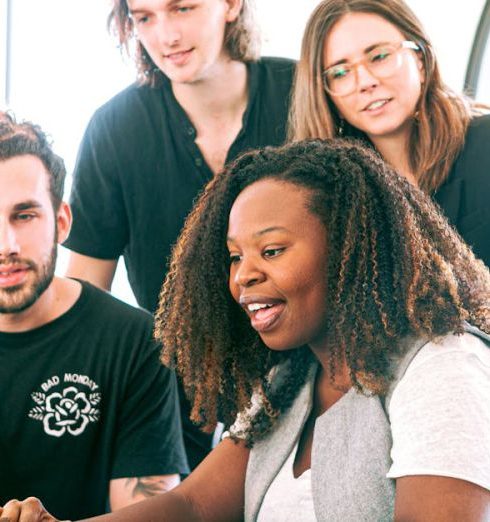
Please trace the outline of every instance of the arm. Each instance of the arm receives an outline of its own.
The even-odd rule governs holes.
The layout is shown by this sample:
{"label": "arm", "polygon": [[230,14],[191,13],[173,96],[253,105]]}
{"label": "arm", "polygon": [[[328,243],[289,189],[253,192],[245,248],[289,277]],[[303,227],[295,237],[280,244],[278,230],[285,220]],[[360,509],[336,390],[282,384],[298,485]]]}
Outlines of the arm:
{"label": "arm", "polygon": [[437,476],[421,475],[419,476],[408,476],[397,479],[396,484],[395,509],[395,522],[484,522],[490,520],[490,491],[467,481],[447,477]]}
{"label": "arm", "polygon": [[[220,443],[188,477],[183,483],[171,491],[162,495],[158,495],[103,516],[87,519],[93,522],[240,522],[243,518],[245,473],[250,451],[242,444],[236,444],[228,439]],[[32,497],[21,502],[13,500],[6,504],[0,514],[11,522],[59,522],[49,514],[38,500]]]}
{"label": "arm", "polygon": [[180,483],[180,477],[176,474],[166,475],[142,477],[129,477],[111,480],[109,492],[111,510],[113,511],[148,498],[155,495],[169,491],[175,487]]}
{"label": "arm", "polygon": [[490,424],[490,410],[487,405],[490,394],[490,351],[482,340],[466,332],[463,336],[448,335],[437,343],[428,343],[416,356],[395,389],[389,407],[393,440],[392,453],[393,465],[387,477],[396,478],[395,517],[396,522],[451,522],[482,521],[490,519],[490,443],[487,435]]}
{"label": "arm", "polygon": [[110,291],[117,265],[117,260],[112,260],[100,259],[83,255],[72,251],[69,256],[68,265],[66,273],[66,277],[73,277],[87,281],[104,290]]}

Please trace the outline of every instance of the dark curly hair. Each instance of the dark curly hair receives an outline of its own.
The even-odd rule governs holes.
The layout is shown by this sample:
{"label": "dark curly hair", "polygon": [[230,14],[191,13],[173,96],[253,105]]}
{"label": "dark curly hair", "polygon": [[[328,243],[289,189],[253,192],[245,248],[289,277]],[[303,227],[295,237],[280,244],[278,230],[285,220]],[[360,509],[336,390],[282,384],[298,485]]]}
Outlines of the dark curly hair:
{"label": "dark curly hair", "polygon": [[[156,335],[163,343],[162,359],[165,364],[176,367],[193,405],[191,418],[209,430],[219,417],[227,424],[232,423],[237,413],[249,407],[252,393],[258,392],[262,406],[258,414],[251,417],[247,435],[249,444],[266,434],[277,417],[289,407],[306,379],[313,356],[307,347],[281,352],[269,350],[252,327],[244,311],[233,300],[228,289],[229,261],[226,240],[229,213],[236,198],[244,188],[259,180],[270,178],[308,189],[310,194],[309,209],[321,219],[327,230],[329,256],[326,260],[327,286],[325,322],[332,346],[332,371],[345,356],[353,385],[365,393],[385,393],[391,379],[390,362],[402,349],[404,339],[411,335],[431,339],[451,333],[462,333],[464,320],[490,333],[490,273],[449,224],[429,197],[398,175],[373,152],[352,141],[338,140],[308,140],[246,153],[213,179],[207,186],[189,217],[174,250],[169,273],[160,294],[160,304],[156,317]],[[287,376],[271,386],[270,371],[282,362]]]}
{"label": "dark curly hair", "polygon": [[[112,8],[107,21],[107,27],[116,37],[121,48],[133,55],[137,67],[138,79],[141,84],[149,84],[156,87],[161,81],[161,72],[155,64],[144,47],[135,36],[133,22],[131,18],[127,0],[112,0]],[[225,38],[224,45],[231,59],[244,62],[256,61],[259,57],[260,51],[260,38],[258,26],[255,20],[255,7],[254,0],[243,0],[242,10],[235,21],[227,24],[225,31]],[[129,45],[134,43],[134,47]]]}
{"label": "dark curly hair", "polygon": [[52,148],[51,142],[39,126],[27,121],[18,122],[12,113],[0,111],[0,162],[17,156],[30,154],[36,156],[43,162],[48,174],[50,195],[54,210],[57,211],[61,203],[63,196],[66,171],[62,158],[56,155]]}

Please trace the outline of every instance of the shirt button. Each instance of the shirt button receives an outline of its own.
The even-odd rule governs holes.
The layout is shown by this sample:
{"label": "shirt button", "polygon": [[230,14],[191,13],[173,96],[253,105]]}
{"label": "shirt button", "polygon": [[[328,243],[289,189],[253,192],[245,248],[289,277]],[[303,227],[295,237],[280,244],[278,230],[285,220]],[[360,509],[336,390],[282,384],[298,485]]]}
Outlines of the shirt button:
{"label": "shirt button", "polygon": [[193,136],[195,132],[193,128],[192,127],[188,127],[187,130],[187,132],[189,136]]}
{"label": "shirt button", "polygon": [[203,163],[202,159],[200,158],[196,158],[195,160],[195,164],[197,167],[201,167]]}

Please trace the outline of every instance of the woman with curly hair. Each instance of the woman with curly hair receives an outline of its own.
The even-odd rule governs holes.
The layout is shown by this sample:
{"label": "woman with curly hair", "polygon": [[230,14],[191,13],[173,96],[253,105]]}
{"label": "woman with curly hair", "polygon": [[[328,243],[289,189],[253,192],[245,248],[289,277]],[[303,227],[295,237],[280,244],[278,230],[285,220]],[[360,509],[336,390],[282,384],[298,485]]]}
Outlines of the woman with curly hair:
{"label": "woman with curly hair", "polygon": [[[164,344],[163,362],[177,368],[193,406],[192,419],[210,430],[219,418],[232,425],[230,433],[180,486],[167,493],[93,521],[300,521],[485,521],[490,513],[490,349],[490,274],[424,193],[399,176],[374,153],[353,142],[311,140],[245,154],[210,182],[188,219],[174,251],[169,274],[162,290],[155,332]],[[22,521],[52,521],[36,499],[7,503],[1,516],[14,520],[22,512]]]}
{"label": "woman with curly hair", "polygon": [[300,60],[298,64],[290,117],[290,139],[296,140],[353,136],[362,139],[376,150],[397,171],[432,197],[442,208],[448,219],[478,256],[490,267],[490,156],[487,151],[490,140],[490,115],[484,113],[489,110],[450,90],[442,81],[433,47],[420,22],[403,0],[322,0],[311,15],[304,33]]}

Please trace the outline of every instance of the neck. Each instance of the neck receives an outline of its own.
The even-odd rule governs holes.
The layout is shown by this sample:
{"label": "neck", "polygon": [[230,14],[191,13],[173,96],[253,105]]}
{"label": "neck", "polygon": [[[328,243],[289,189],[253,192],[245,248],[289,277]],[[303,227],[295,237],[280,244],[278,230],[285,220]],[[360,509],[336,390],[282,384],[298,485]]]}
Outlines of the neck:
{"label": "neck", "polygon": [[175,98],[184,109],[199,133],[199,128],[205,126],[210,120],[234,118],[238,114],[242,114],[246,106],[248,97],[247,84],[247,69],[244,63],[228,59],[222,61],[215,65],[212,75],[192,83],[172,83],[172,88]]}
{"label": "neck", "polygon": [[335,375],[333,375],[330,366],[331,357],[328,350],[323,348],[317,348],[310,346],[310,348],[318,360],[321,367],[317,375],[315,386],[314,402],[315,416],[320,415],[338,401],[348,390],[352,385],[348,367],[344,359],[335,369]]}
{"label": "neck", "polygon": [[28,331],[42,326],[56,319],[70,309],[79,298],[81,291],[81,284],[74,280],[55,277],[51,283],[34,304],[22,312],[7,314],[0,314],[0,332],[9,333],[16,333]]}
{"label": "neck", "polygon": [[383,136],[370,136],[371,141],[387,163],[393,167],[399,174],[403,176],[411,183],[415,186],[419,186],[415,175],[410,165],[408,150],[409,136],[409,132],[405,130],[395,135]]}

